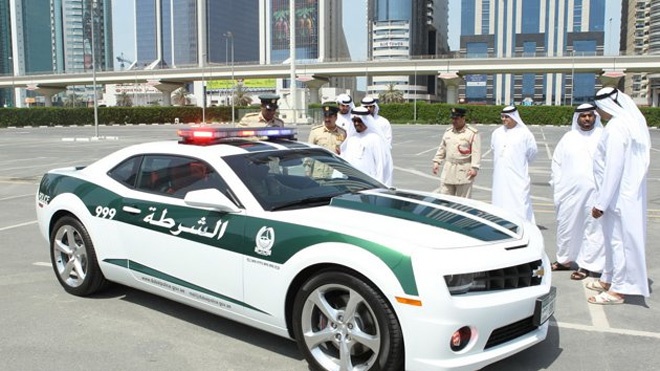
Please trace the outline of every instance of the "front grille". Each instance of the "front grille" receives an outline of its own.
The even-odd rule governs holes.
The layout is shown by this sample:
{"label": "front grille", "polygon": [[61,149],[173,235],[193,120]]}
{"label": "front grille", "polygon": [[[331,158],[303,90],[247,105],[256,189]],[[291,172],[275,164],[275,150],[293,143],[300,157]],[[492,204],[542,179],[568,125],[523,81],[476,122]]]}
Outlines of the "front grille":
{"label": "front grille", "polygon": [[529,317],[524,319],[494,330],[488,340],[484,349],[488,349],[495,346],[502,344],[509,341],[533,331],[537,329],[537,327],[533,325],[533,317]]}
{"label": "front grille", "polygon": [[535,261],[523,264],[479,273],[475,275],[473,285],[469,291],[485,291],[522,288],[527,287],[540,285],[542,280],[542,260]]}

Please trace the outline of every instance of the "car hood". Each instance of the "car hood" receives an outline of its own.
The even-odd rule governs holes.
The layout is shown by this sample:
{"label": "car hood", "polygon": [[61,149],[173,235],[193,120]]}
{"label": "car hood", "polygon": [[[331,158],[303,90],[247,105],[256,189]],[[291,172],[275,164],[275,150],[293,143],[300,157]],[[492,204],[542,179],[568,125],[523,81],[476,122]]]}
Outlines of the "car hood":
{"label": "car hood", "polygon": [[523,222],[502,210],[484,202],[424,192],[401,190],[389,190],[381,189],[337,196],[326,206],[291,211],[293,218],[299,217],[301,223],[311,227],[327,229],[365,239],[388,246],[396,245],[421,246],[432,248],[451,248],[501,243],[508,244],[520,244],[524,234]]}

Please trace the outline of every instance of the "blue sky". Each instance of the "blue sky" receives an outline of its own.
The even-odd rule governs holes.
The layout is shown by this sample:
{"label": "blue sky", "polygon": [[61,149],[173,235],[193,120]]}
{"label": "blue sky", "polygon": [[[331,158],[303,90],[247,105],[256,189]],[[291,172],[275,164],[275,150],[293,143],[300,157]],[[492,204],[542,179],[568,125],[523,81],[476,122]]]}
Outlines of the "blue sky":
{"label": "blue sky", "polygon": [[[113,33],[114,55],[119,56],[123,53],[125,59],[135,60],[135,39],[134,0],[116,0],[112,2],[113,12]],[[345,35],[366,35],[366,1],[343,0],[343,12]],[[605,55],[615,54],[619,40],[621,1],[607,0],[606,11],[606,38]],[[452,50],[458,49],[459,43],[458,38],[460,31],[460,0],[449,0],[449,43]],[[366,42],[364,38],[354,38],[349,37],[348,42],[352,58],[358,60],[366,58]],[[115,68],[119,69],[119,65],[115,60]],[[608,36],[611,30],[612,34]],[[607,21],[611,18],[611,22]]]}

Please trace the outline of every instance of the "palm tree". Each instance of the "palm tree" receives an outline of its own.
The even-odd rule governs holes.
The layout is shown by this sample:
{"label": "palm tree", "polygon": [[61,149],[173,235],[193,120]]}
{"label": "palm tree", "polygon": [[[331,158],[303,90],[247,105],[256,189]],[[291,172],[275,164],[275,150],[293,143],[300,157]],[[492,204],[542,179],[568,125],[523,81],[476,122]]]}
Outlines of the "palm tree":
{"label": "palm tree", "polygon": [[80,97],[74,92],[70,92],[66,97],[64,101],[64,106],[67,107],[75,107],[84,105],[84,103]]}
{"label": "palm tree", "polygon": [[117,106],[122,107],[131,107],[133,103],[131,98],[130,95],[125,92],[120,93],[122,94],[117,95]]}
{"label": "palm tree", "polygon": [[248,92],[244,87],[243,84],[238,84],[236,85],[233,97],[233,101],[239,106],[247,106],[251,104],[252,103],[252,99]]}
{"label": "palm tree", "polygon": [[181,87],[177,89],[172,93],[172,98],[173,102],[175,105],[184,106],[190,103],[190,101],[188,97],[189,92],[187,91],[185,87]]}
{"label": "palm tree", "polygon": [[394,84],[390,84],[387,86],[387,90],[379,95],[379,100],[385,103],[401,103],[405,101],[403,91],[396,89],[396,86]]}

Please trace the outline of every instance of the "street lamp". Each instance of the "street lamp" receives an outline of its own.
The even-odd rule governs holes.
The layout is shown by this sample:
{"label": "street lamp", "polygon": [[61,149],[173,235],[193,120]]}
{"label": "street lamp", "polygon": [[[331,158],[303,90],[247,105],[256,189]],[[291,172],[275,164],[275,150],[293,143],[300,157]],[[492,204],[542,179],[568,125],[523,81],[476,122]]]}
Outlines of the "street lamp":
{"label": "street lamp", "polygon": [[96,81],[96,69],[95,46],[95,30],[94,32],[95,24],[95,12],[97,5],[96,0],[92,0],[90,3],[91,12],[90,16],[91,28],[91,51],[93,87],[93,96],[94,116],[95,136],[98,140],[99,137],[98,116],[97,86]]}
{"label": "street lamp", "polygon": [[575,91],[575,80],[574,82],[575,74],[574,72],[575,68],[575,49],[571,50],[572,58],[571,80],[571,91],[570,102],[570,106],[573,106],[573,102]]}
{"label": "street lamp", "polygon": [[206,101],[206,88],[205,75],[205,71],[206,53],[202,54],[202,124],[206,123],[205,113]]}
{"label": "street lamp", "polygon": [[228,46],[230,38],[231,40],[231,87],[230,91],[231,107],[232,125],[235,121],[235,105],[234,98],[235,90],[234,92],[235,87],[234,70],[234,39],[232,31],[228,31],[222,35],[226,37],[226,63],[227,65],[228,50]]}
{"label": "street lamp", "polygon": [[[13,61],[12,56],[8,57],[10,68],[11,66],[12,85],[11,89],[9,92],[9,97],[11,97],[11,103],[10,107],[14,107],[16,106],[15,89],[15,69],[13,65]],[[5,103],[6,105],[6,101],[7,97],[5,97]]]}

